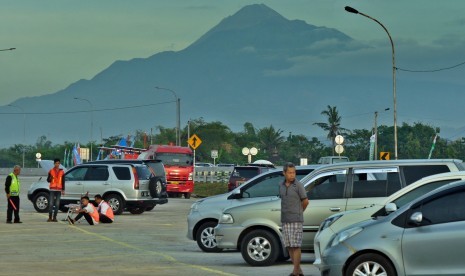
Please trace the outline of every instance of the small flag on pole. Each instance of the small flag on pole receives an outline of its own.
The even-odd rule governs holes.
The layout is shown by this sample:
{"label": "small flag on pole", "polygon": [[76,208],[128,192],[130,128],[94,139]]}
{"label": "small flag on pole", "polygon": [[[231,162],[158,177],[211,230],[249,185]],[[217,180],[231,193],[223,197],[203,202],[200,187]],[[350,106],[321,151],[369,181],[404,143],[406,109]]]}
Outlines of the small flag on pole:
{"label": "small flag on pole", "polygon": [[430,159],[435,148],[437,137],[438,135],[436,134],[434,138],[432,146],[429,154],[428,159]]}

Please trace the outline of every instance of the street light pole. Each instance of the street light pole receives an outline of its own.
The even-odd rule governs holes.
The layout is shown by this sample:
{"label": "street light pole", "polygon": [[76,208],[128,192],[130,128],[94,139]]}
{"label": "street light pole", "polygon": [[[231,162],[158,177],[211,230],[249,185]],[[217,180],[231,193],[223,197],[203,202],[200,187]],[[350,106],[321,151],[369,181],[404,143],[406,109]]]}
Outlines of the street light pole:
{"label": "street light pole", "polygon": [[391,44],[392,52],[392,61],[393,83],[393,102],[394,124],[394,142],[395,160],[399,159],[398,158],[398,150],[397,143],[398,145],[397,134],[397,106],[396,101],[397,103],[396,96],[396,77],[395,54],[395,50],[393,41],[391,36],[386,27],[380,22],[376,19],[370,16],[360,12],[352,7],[346,6],[345,9],[348,12],[356,14],[359,14],[372,20],[379,24],[385,31],[387,34],[389,38]]}
{"label": "street light pole", "polygon": [[[375,115],[374,120],[374,131],[375,137],[374,154],[374,160],[377,160],[377,156],[378,150],[377,152],[378,140],[378,136],[377,123],[378,111],[375,111],[374,114]],[[384,111],[386,111],[390,110],[390,108],[385,108]]]}
{"label": "street light pole", "polygon": [[85,101],[90,104],[91,120],[90,138],[90,161],[94,160],[93,159],[93,153],[92,155],[93,147],[93,106],[91,102],[88,99],[75,97],[74,99],[76,100],[80,100]]}
{"label": "street light pole", "polygon": [[26,122],[26,115],[23,108],[19,106],[10,104],[7,106],[19,108],[23,114],[23,139],[22,156],[22,168],[25,168],[25,147],[26,145],[25,140],[26,134],[25,136],[26,130],[25,132],[26,126],[25,128]]}
{"label": "street light pole", "polygon": [[156,86],[155,89],[170,91],[173,95],[175,97],[176,103],[176,144],[177,146],[181,146],[180,124],[180,99],[177,95],[176,92],[170,89]]}

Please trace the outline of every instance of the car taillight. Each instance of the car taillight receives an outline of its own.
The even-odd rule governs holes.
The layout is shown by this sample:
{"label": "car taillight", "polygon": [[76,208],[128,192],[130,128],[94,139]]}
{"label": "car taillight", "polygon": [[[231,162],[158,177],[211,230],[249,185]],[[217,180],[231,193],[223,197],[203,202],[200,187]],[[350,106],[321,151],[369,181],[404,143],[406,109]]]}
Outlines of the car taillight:
{"label": "car taillight", "polygon": [[134,189],[138,190],[139,188],[139,179],[136,168],[134,167],[131,169],[133,170],[134,178]]}
{"label": "car taillight", "polygon": [[188,176],[188,180],[193,180],[193,172],[190,172]]}

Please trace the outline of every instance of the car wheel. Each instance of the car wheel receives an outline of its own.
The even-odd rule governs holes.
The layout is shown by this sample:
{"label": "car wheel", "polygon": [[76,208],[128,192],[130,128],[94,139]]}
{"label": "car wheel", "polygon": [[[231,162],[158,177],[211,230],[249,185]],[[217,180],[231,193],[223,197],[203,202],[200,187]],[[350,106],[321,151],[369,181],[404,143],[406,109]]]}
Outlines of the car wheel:
{"label": "car wheel", "polygon": [[39,192],[33,199],[33,205],[36,211],[40,213],[45,213],[49,211],[48,201],[49,197],[49,193],[45,192]]}
{"label": "car wheel", "polygon": [[145,211],[150,211],[154,209],[156,205],[153,206],[147,207],[146,206]]}
{"label": "car wheel", "polygon": [[266,230],[255,230],[247,234],[243,239],[241,243],[241,252],[242,256],[246,262],[250,265],[255,266],[267,266],[271,265],[276,262],[279,255],[279,244],[278,240],[274,234]]}
{"label": "car wheel", "polygon": [[191,195],[191,193],[184,193],[184,198],[186,199],[190,199]]}
{"label": "car wheel", "polygon": [[217,247],[217,243],[215,237],[215,232],[214,228],[217,226],[217,222],[212,221],[208,221],[208,222],[203,223],[199,228],[196,234],[196,240],[198,245],[202,251],[207,252],[219,252],[223,250]]}
{"label": "car wheel", "polygon": [[106,195],[106,200],[113,210],[114,214],[119,215],[123,212],[124,208],[124,203],[122,197],[116,194],[111,194],[107,196]]}
{"label": "car wheel", "polygon": [[141,214],[146,210],[143,208],[130,208],[129,211],[131,214]]}
{"label": "car wheel", "polygon": [[379,275],[390,276],[395,276],[396,272],[393,266],[389,260],[384,257],[377,254],[371,253],[367,253],[369,254],[364,254],[357,257],[352,261],[350,263],[345,274],[346,276],[365,275],[375,276]]}
{"label": "car wheel", "polygon": [[150,194],[152,198],[156,198],[160,197],[161,193],[162,193],[162,189],[163,185],[161,181],[162,180],[157,180],[156,182],[152,182],[149,184],[149,188]]}

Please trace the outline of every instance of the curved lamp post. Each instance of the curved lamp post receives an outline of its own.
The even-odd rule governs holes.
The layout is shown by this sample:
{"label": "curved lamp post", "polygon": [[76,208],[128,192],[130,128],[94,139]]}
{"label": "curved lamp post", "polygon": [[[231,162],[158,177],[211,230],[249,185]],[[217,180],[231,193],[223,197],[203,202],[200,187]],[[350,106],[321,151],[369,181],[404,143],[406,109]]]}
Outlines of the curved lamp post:
{"label": "curved lamp post", "polygon": [[397,161],[398,157],[397,136],[397,117],[396,96],[396,77],[395,56],[395,50],[393,41],[391,36],[386,27],[380,22],[376,19],[370,16],[360,12],[352,7],[346,6],[345,9],[348,12],[356,14],[359,14],[372,20],[379,24],[379,25],[384,29],[388,36],[391,44],[392,52],[392,61],[393,83],[393,102],[394,124],[394,144],[395,158]]}
{"label": "curved lamp post", "polygon": [[26,130],[25,132],[26,126],[25,128],[26,119],[26,115],[23,108],[19,106],[11,104],[10,104],[7,106],[14,107],[20,109],[23,114],[23,140],[22,157],[22,168],[26,167],[25,166],[25,140],[26,134],[25,136]]}
{"label": "curved lamp post", "polygon": [[175,91],[172,90],[167,88],[159,87],[157,85],[156,89],[169,91],[172,93],[176,100],[176,144],[177,146],[181,146],[180,124],[180,100]]}
{"label": "curved lamp post", "polygon": [[90,105],[91,119],[90,139],[90,161],[94,160],[93,159],[92,153],[93,147],[93,106],[91,102],[87,99],[83,98],[74,97],[75,100],[80,100],[85,101]]}

